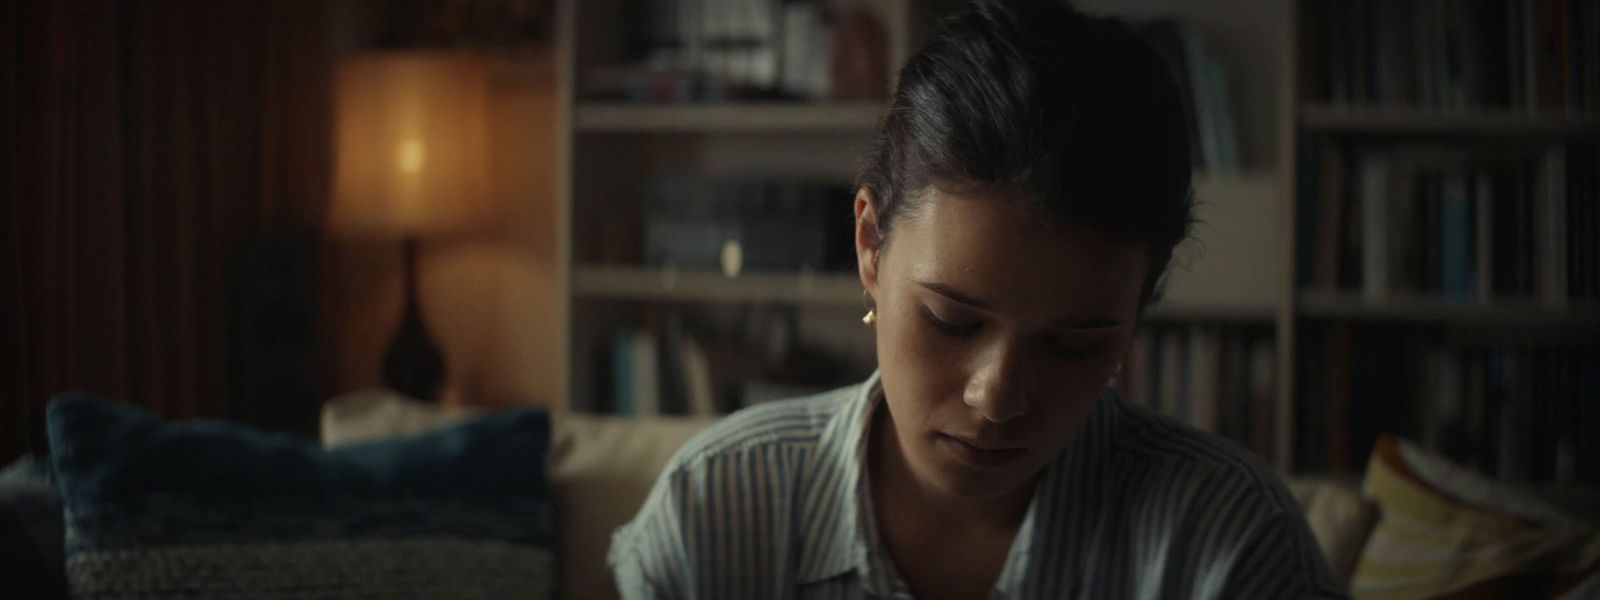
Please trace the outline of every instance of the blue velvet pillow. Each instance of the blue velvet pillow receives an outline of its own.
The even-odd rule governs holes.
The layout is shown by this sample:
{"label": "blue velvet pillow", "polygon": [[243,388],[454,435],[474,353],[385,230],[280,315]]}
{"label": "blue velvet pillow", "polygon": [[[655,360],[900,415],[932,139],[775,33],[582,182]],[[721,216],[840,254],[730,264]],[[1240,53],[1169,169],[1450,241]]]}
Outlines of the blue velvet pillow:
{"label": "blue velvet pillow", "polygon": [[546,412],[526,410],[473,419],[419,436],[324,450],[314,440],[207,419],[167,424],[137,406],[80,395],[62,395],[50,402],[47,415],[52,457],[64,507],[68,582],[74,597],[215,598],[548,598],[553,581],[554,522],[545,471],[550,431]]}

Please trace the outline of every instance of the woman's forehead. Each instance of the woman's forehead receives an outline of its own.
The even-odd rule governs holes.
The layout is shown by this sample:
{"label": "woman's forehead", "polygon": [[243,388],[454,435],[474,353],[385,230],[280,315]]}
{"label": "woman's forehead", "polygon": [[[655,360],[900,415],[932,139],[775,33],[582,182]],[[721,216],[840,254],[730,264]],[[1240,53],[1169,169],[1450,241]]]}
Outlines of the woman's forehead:
{"label": "woman's forehead", "polygon": [[1143,246],[1094,231],[1079,223],[1054,218],[1029,203],[980,193],[954,193],[933,189],[923,201],[921,206],[896,224],[885,267],[919,283],[935,283],[955,287],[970,295],[994,297],[996,304],[1033,312],[1060,312],[1066,310],[1114,310],[1135,315],[1147,267]]}

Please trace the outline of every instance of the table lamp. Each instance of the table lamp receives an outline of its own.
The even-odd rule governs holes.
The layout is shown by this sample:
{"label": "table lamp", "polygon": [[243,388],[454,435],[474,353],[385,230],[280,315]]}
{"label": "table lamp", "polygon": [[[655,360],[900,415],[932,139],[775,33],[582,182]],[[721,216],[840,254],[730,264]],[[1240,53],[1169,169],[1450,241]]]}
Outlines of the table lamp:
{"label": "table lamp", "polygon": [[494,217],[488,148],[489,70],[483,58],[471,52],[448,50],[388,50],[351,55],[341,62],[337,75],[336,138],[333,201],[329,218],[331,231],[345,236],[404,241],[404,307],[401,322],[385,355],[382,368],[383,383],[392,389],[417,399],[438,401],[447,372],[444,357],[423,321],[418,295],[418,253],[421,240],[462,232]]}

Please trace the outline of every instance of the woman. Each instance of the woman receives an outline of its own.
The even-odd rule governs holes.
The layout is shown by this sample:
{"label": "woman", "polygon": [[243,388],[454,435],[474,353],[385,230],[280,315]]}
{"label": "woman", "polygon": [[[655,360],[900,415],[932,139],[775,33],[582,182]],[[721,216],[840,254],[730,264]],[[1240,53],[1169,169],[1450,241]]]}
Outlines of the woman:
{"label": "woman", "polygon": [[1050,0],[977,2],[908,62],[855,195],[855,243],[880,372],[858,387],[739,412],[698,436],[672,460],[637,517],[616,534],[609,559],[627,598],[1234,598],[1341,597],[1295,504],[1272,474],[1247,454],[1208,435],[1122,402],[1107,386],[1191,221],[1190,164],[1182,105],[1160,59],[1118,22],[1084,16]]}

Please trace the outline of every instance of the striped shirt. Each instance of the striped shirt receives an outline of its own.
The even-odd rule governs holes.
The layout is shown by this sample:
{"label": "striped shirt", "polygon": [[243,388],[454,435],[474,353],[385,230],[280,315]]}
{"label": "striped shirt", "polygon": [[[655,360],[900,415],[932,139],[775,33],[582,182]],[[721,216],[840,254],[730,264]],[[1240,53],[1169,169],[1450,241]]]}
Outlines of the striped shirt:
{"label": "striped shirt", "polygon": [[[1297,505],[1272,473],[1244,451],[1217,438],[1125,402],[1108,389],[1073,442],[1043,474],[990,597],[996,598],[1346,598],[1331,576]],[[912,598],[877,536],[865,475],[868,422],[880,400],[876,374],[865,383],[813,397],[763,405],[733,414],[695,437],[671,460],[637,516],[614,535],[609,558],[623,598],[791,599]]]}

